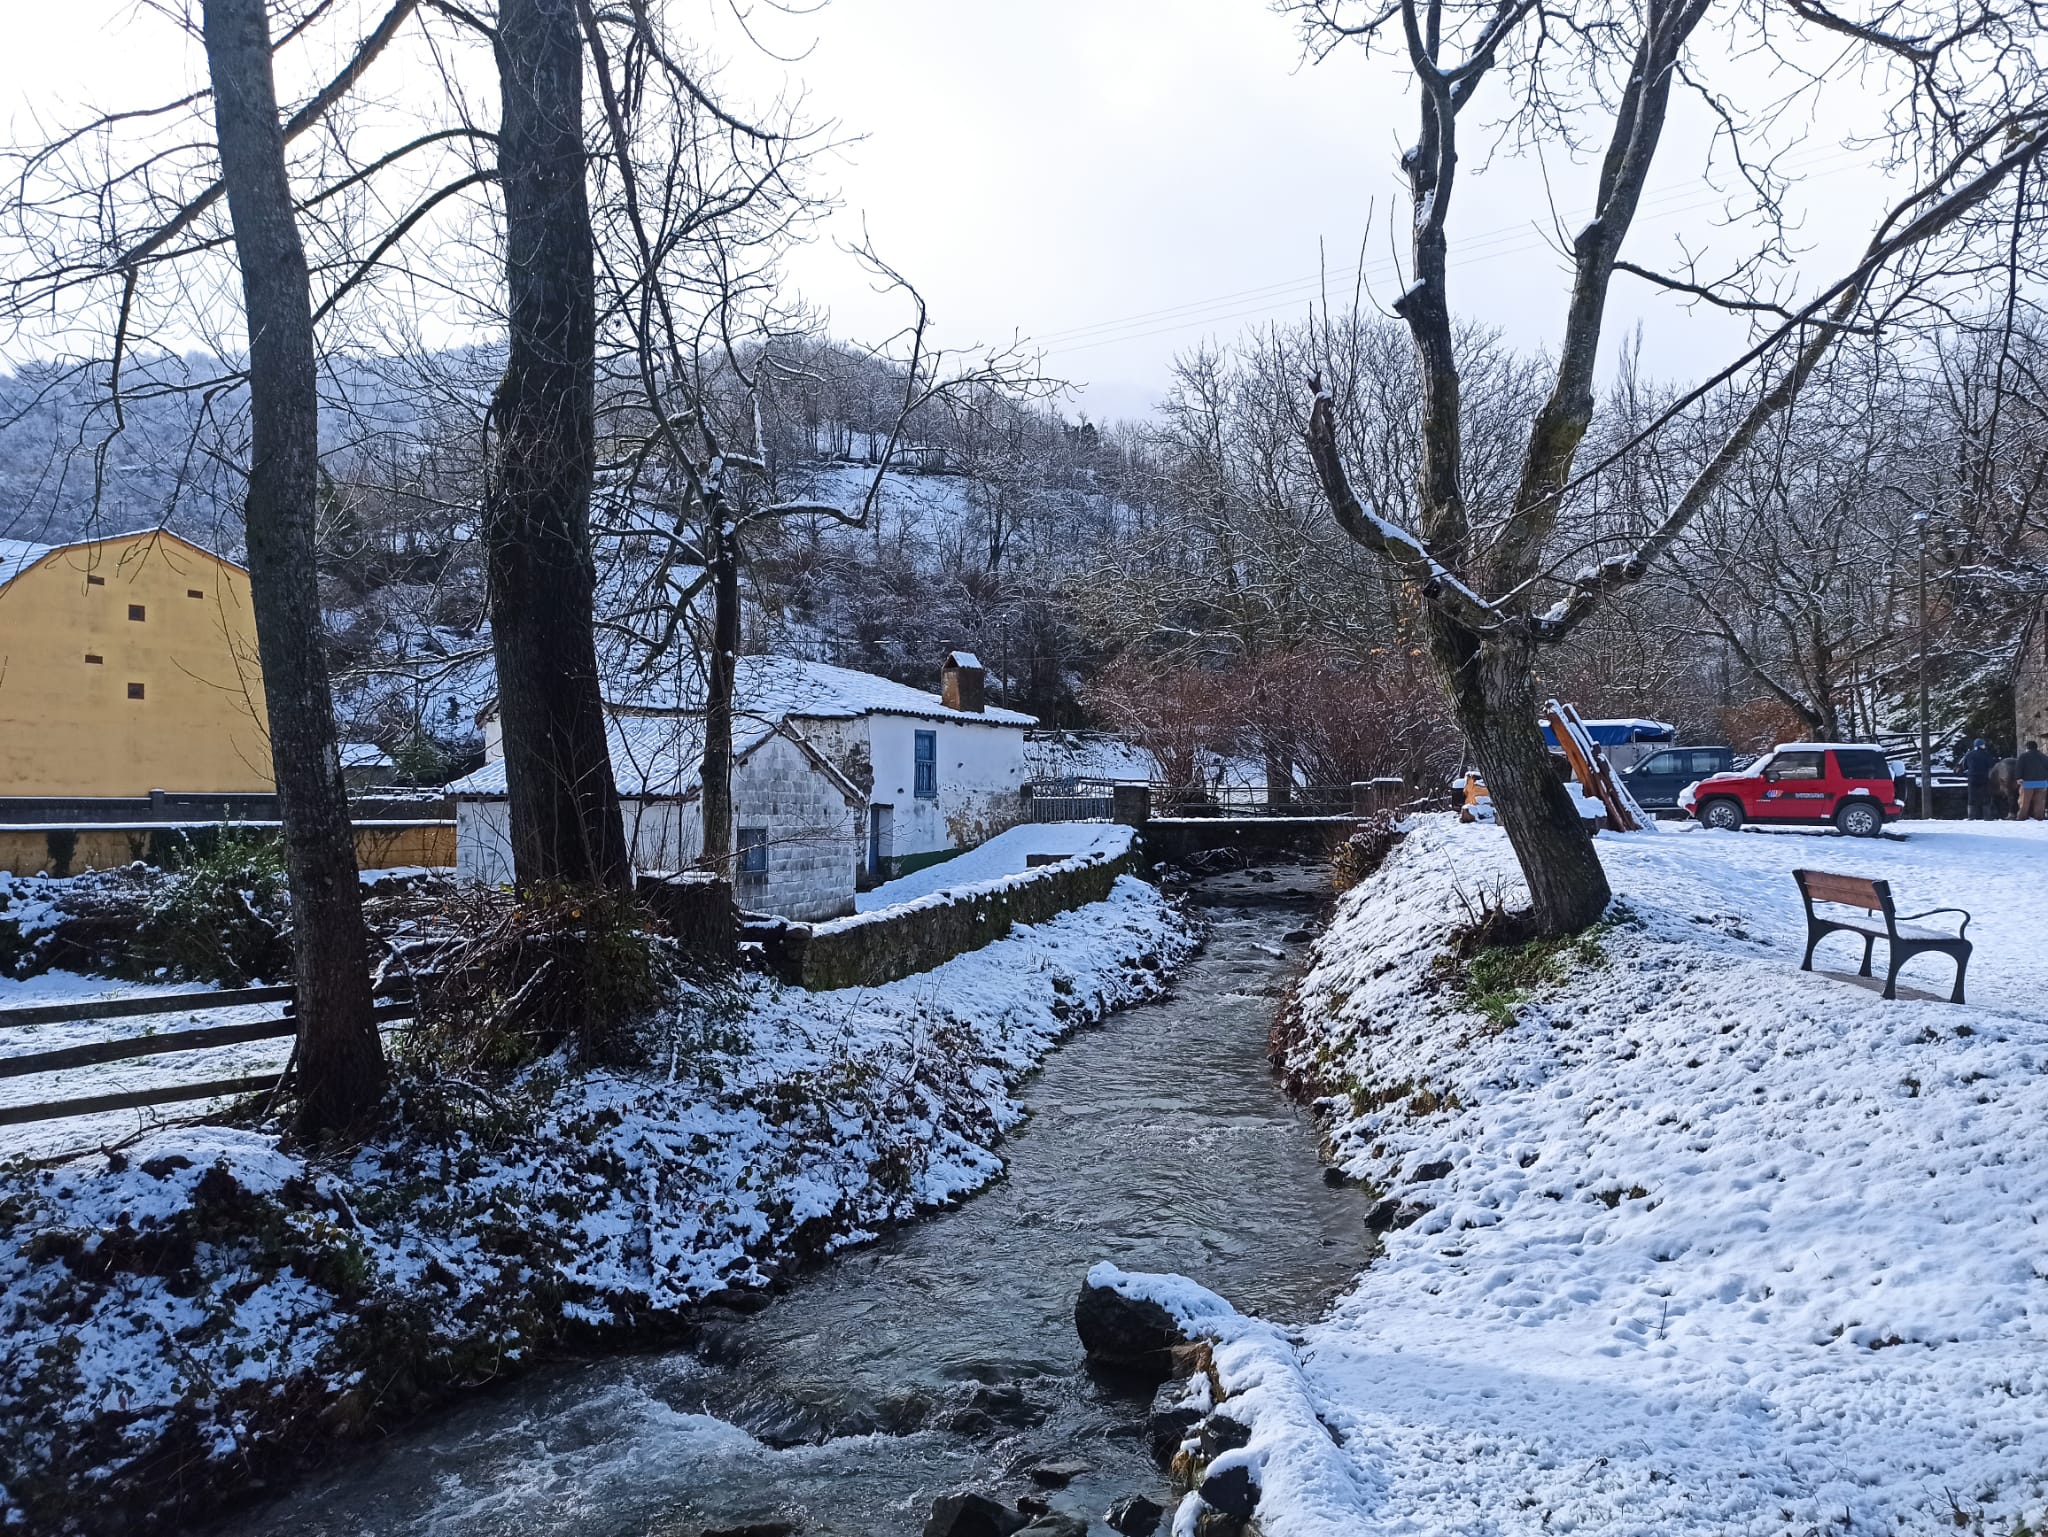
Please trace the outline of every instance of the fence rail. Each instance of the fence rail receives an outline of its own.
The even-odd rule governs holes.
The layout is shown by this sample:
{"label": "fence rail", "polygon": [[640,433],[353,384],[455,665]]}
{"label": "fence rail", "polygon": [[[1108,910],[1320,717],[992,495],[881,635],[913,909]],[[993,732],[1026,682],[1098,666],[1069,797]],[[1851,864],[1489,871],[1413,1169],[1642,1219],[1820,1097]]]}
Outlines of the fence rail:
{"label": "fence rail", "polygon": [[[107,1063],[295,1036],[295,987],[285,986],[195,991],[0,1009],[0,1031],[21,1027],[210,1012],[278,1003],[283,1011],[260,1019],[91,1042],[43,1051],[0,1057],[0,1081]],[[118,1091],[100,1095],[0,1106],[0,1127],[274,1089],[282,1080],[282,1072]],[[374,995],[373,1018],[381,1025],[409,1018],[415,1013],[411,981],[382,985]]]}

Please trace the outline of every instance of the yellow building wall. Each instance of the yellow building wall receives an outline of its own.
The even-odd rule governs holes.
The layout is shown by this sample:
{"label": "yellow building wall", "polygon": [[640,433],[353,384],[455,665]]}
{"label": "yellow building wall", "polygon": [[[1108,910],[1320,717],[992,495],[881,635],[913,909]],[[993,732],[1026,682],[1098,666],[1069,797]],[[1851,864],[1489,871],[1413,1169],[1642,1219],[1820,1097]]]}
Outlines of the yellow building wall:
{"label": "yellow building wall", "polygon": [[141,796],[156,788],[176,792],[270,792],[274,787],[248,577],[239,568],[173,535],[152,531],[59,548],[0,588],[0,796]]}

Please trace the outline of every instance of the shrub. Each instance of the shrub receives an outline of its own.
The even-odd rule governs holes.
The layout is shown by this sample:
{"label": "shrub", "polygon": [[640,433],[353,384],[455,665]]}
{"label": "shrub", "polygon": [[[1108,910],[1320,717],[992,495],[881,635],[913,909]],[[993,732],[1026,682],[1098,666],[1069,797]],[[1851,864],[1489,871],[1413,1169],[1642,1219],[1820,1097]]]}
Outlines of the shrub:
{"label": "shrub", "polygon": [[1384,811],[1376,813],[1338,847],[1332,859],[1332,884],[1339,893],[1352,889],[1377,871],[1404,835],[1393,817]]}
{"label": "shrub", "polygon": [[450,895],[435,925],[450,937],[413,955],[413,965],[429,979],[421,986],[414,1025],[407,1033],[407,1052],[438,1071],[506,1073],[535,1062],[566,1045],[581,1063],[644,1061],[648,1046],[637,1026],[675,996],[683,974],[676,946],[653,932],[650,914],[630,896],[565,888],[520,894],[469,887]]}
{"label": "shrub", "polygon": [[289,907],[282,847],[274,837],[230,832],[184,851],[179,867],[156,883],[143,907],[134,952],[146,973],[166,972],[176,978],[211,981],[224,986],[245,986],[257,980],[282,981],[290,976]]}

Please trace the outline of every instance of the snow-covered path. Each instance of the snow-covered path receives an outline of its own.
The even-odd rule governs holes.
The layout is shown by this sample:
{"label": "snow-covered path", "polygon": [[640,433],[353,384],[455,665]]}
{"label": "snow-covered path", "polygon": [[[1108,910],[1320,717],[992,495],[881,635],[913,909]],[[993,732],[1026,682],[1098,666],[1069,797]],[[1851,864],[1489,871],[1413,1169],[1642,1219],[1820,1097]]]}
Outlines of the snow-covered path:
{"label": "snow-covered path", "polygon": [[[1889,842],[1686,832],[1599,840],[1617,895],[1633,913],[1563,985],[1538,994],[1503,1031],[1467,1012],[1429,966],[1465,900],[1518,885],[1500,832],[1426,818],[1378,876],[1348,896],[1302,987],[1332,1079],[1351,1095],[1344,1161],[1428,1214],[1387,1236],[1385,1255],[1307,1338],[1302,1363],[1324,1420],[1339,1432],[1355,1488],[1339,1488],[1276,1445],[1263,1521],[1268,1537],[1314,1532],[1601,1533],[1927,1532],[1982,1515],[1995,1533],[2048,1510],[2048,1002],[2048,827],[1948,825]],[[1909,908],[1959,904],[1977,912],[1970,1007],[1881,999],[1849,982],[1797,972],[1804,926],[1788,870],[1801,864],[1891,878]],[[1928,958],[1908,975],[1946,993],[1946,963]],[[1837,939],[1834,966],[1854,970],[1850,942]]]}

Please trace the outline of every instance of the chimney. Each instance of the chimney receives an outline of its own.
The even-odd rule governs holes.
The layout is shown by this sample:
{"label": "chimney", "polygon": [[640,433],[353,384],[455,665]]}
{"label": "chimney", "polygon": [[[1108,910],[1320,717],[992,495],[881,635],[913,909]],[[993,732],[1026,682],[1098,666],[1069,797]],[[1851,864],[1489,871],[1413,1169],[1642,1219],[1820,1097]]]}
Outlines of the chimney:
{"label": "chimney", "polygon": [[985,712],[984,691],[985,671],[977,656],[972,652],[956,649],[947,653],[942,668],[942,703],[949,709],[978,714]]}

